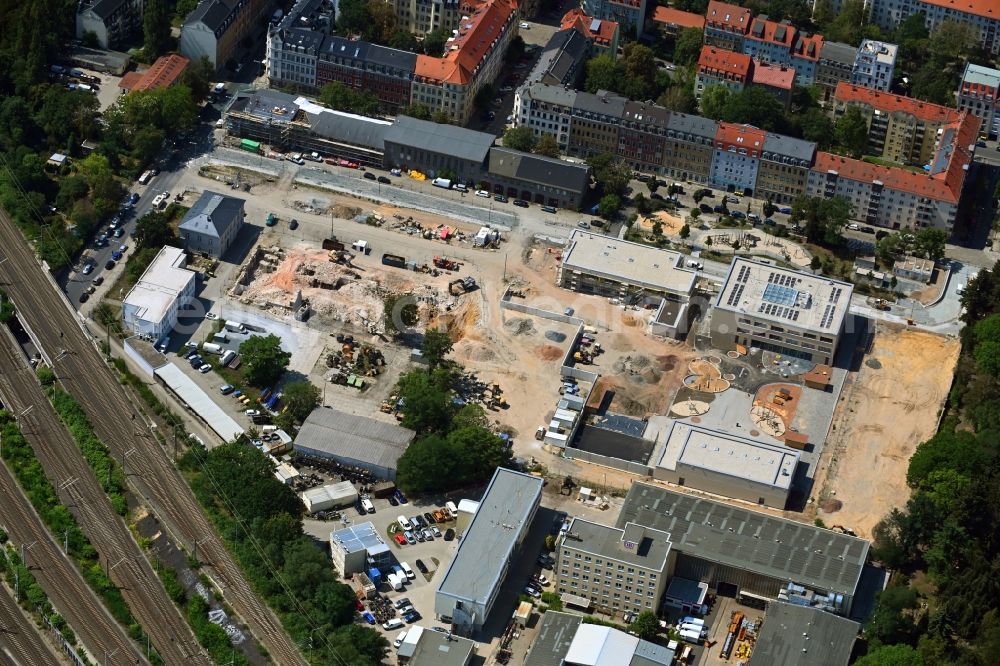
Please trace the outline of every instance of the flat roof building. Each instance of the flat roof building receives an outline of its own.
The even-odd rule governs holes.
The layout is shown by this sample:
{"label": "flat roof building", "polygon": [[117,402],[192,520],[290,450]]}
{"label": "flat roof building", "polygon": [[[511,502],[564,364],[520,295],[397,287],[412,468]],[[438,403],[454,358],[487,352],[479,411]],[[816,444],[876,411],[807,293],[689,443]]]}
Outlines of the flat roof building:
{"label": "flat roof building", "polygon": [[619,529],[633,523],[669,533],[673,551],[677,554],[672,574],[689,580],[706,582],[719,593],[756,603],[778,599],[780,595],[789,596],[789,585],[811,593],[811,597],[795,592],[804,603],[843,615],[849,614],[869,549],[868,541],[829,530],[642,483],[632,483],[616,523]]}
{"label": "flat roof building", "polygon": [[810,666],[847,666],[856,640],[861,628],[858,623],[814,608],[774,601],[767,604],[763,623],[749,661],[749,666],[798,666],[807,662]]}
{"label": "flat roof building", "polygon": [[164,246],[156,256],[126,296],[122,304],[122,312],[125,328],[135,334],[147,336],[153,341],[158,341],[168,334],[177,323],[179,309],[193,299],[196,285],[195,272],[185,268],[186,262],[185,252],[179,248]]}
{"label": "flat roof building", "polygon": [[732,350],[738,346],[760,348],[828,365],[832,363],[850,304],[853,288],[851,284],[743,258],[735,258],[713,308],[711,325],[713,345],[719,349]]}
{"label": "flat roof building", "polygon": [[991,137],[997,137],[1000,132],[1000,70],[979,65],[968,62],[965,68],[957,95],[957,106],[960,111],[966,111],[982,119],[982,132]]}
{"label": "flat roof building", "polygon": [[243,427],[225,412],[210,396],[176,365],[171,362],[156,368],[154,372],[154,377],[165,386],[192,412],[215,432],[223,442],[231,442],[244,434]]}
{"label": "flat roof building", "polygon": [[592,605],[609,614],[618,615],[628,612],[657,611],[672,569],[671,534],[631,522],[616,528],[573,517],[566,533],[558,539],[556,547],[555,584],[560,594],[569,594],[589,599]]}
{"label": "flat roof building", "polygon": [[477,510],[438,585],[435,597],[435,615],[439,620],[450,623],[456,633],[467,635],[482,629],[504,584],[509,567],[519,547],[527,535],[540,503],[542,484],[542,478],[498,467],[489,484]]}
{"label": "flat roof building", "polygon": [[548,610],[542,617],[541,624],[535,638],[528,651],[523,666],[562,666],[564,659],[583,620],[583,616]]}
{"label": "flat roof building", "polygon": [[[435,631],[410,624],[406,638],[397,653],[400,663],[405,663],[411,666],[466,666],[476,653],[477,642],[449,633]],[[413,632],[412,640],[409,632]]]}
{"label": "flat roof building", "polygon": [[694,288],[696,273],[683,267],[684,254],[581,230],[574,230],[570,238],[569,247],[564,253],[557,281],[564,288],[587,293],[625,298],[641,293],[647,296],[657,296],[686,302]]}
{"label": "flat roof building", "polygon": [[668,433],[661,460],[655,462],[654,477],[659,480],[781,509],[785,506],[799,459],[799,452],[781,445],[755,440],[681,421],[674,421]]}
{"label": "flat roof building", "polygon": [[301,455],[338,460],[343,465],[362,467],[370,471],[380,478],[394,480],[396,473],[396,463],[416,435],[413,431],[389,423],[328,408],[317,408],[307,417],[294,441],[294,450]]}
{"label": "flat roof building", "polygon": [[331,532],[330,537],[331,559],[335,568],[344,579],[356,573],[367,572],[373,568],[385,573],[389,571],[394,560],[389,548],[371,521],[356,524]]}

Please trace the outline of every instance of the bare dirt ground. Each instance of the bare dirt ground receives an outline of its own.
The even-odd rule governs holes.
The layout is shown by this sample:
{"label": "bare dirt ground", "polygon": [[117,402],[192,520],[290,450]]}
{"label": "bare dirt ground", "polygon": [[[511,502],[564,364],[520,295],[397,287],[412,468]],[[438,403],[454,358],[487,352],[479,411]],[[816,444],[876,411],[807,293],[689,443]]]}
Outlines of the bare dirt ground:
{"label": "bare dirt ground", "polygon": [[681,216],[671,214],[665,211],[659,211],[650,216],[637,218],[635,225],[644,232],[652,232],[657,222],[661,225],[661,233],[665,236],[669,236],[678,235],[686,220]]}
{"label": "bare dirt ground", "polygon": [[942,406],[949,390],[960,347],[958,340],[880,323],[873,347],[841,403],[835,425],[836,430],[824,453],[816,479],[816,487],[822,489],[816,515],[829,525],[838,524],[853,530],[860,536],[870,538],[875,524],[892,508],[904,505],[911,493],[904,480],[908,462],[917,445],[935,433]]}
{"label": "bare dirt ground", "polygon": [[937,300],[946,284],[948,273],[940,269],[934,269],[932,282],[928,285],[910,294],[910,298],[919,302],[925,305],[929,304]]}

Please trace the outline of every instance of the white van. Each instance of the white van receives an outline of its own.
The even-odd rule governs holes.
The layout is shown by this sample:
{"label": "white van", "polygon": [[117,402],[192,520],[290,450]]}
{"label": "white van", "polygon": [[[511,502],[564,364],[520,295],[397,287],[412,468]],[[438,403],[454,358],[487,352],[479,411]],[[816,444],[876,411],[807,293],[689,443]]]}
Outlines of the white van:
{"label": "white van", "polygon": [[375,513],[376,511],[374,506],[372,502],[367,498],[361,498],[361,505],[366,513]]}
{"label": "white van", "polygon": [[402,529],[405,531],[411,530],[413,526],[405,516],[401,515],[397,517],[397,521]]}
{"label": "white van", "polygon": [[387,631],[391,631],[405,626],[403,621],[398,618],[392,618],[386,622],[381,626]]}
{"label": "white van", "polygon": [[403,571],[408,579],[415,579],[415,574],[410,567],[407,562],[400,562],[400,567]]}
{"label": "white van", "polygon": [[445,507],[450,515],[452,519],[456,519],[458,515],[457,508],[453,501],[449,501],[445,503]]}

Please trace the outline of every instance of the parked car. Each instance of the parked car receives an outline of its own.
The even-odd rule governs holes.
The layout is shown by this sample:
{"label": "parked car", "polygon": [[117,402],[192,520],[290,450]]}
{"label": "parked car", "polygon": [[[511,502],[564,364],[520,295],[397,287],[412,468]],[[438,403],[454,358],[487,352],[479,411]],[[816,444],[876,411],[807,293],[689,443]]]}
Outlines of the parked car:
{"label": "parked car", "polygon": [[198,369],[200,373],[205,374],[212,370],[212,365],[206,363],[199,367]]}
{"label": "parked car", "polygon": [[525,586],[523,592],[535,598],[539,598],[541,595],[540,591],[534,588],[529,586]]}
{"label": "parked car", "polygon": [[222,395],[227,395],[233,392],[236,389],[232,385],[226,384],[219,388]]}
{"label": "parked car", "polygon": [[522,199],[515,199],[513,203],[516,206],[525,208],[529,207],[529,203],[526,201]]}
{"label": "parked car", "polygon": [[124,234],[124,229],[123,227],[119,227],[114,230],[112,236],[116,238],[121,238]]}
{"label": "parked car", "polygon": [[110,270],[114,269],[116,264],[114,260],[108,260],[105,265],[105,270]]}
{"label": "parked car", "polygon": [[847,229],[853,231],[860,231],[860,227],[858,224],[854,223],[850,223],[847,225]]}
{"label": "parked car", "polygon": [[122,254],[120,251],[116,250],[114,251],[113,251],[111,256],[112,260],[117,261],[118,261],[122,258]]}
{"label": "parked car", "polygon": [[402,597],[404,598],[397,599],[393,604],[396,609],[400,609],[408,605],[411,605],[411,601],[406,597]]}
{"label": "parked car", "polygon": [[366,622],[371,625],[376,625],[376,620],[373,614],[367,611],[365,611],[362,615]]}
{"label": "parked car", "polygon": [[494,200],[497,202],[504,203],[508,203],[509,201],[508,197],[502,194],[498,194],[494,196]]}
{"label": "parked car", "polygon": [[432,514],[430,512],[426,512],[422,515],[428,525],[430,525],[436,523],[436,521]]}
{"label": "parked car", "polygon": [[377,176],[374,173],[366,171],[363,176],[365,179],[372,180],[377,180]]}
{"label": "parked car", "polygon": [[382,184],[390,184],[392,183],[391,179],[385,176],[377,176],[377,181]]}
{"label": "parked car", "polygon": [[589,229],[591,225],[590,224],[590,223],[584,220],[580,220],[582,221],[578,221],[577,226],[580,228],[585,229]]}
{"label": "parked car", "polygon": [[400,504],[407,504],[408,502],[407,498],[403,494],[401,491],[397,490],[395,494],[396,497]]}
{"label": "parked car", "polygon": [[704,213],[709,213],[713,212],[713,211],[712,207],[707,204],[701,203],[703,204],[699,204],[699,210]]}
{"label": "parked car", "polygon": [[132,193],[129,198],[129,203],[134,206],[139,201],[140,197],[141,196],[137,193]]}
{"label": "parked car", "polygon": [[414,535],[417,541],[422,543],[426,541],[426,539],[423,534],[423,530],[415,530]]}
{"label": "parked car", "polygon": [[421,532],[423,535],[426,541],[433,541],[434,537],[433,534],[430,529],[425,528]]}
{"label": "parked car", "polygon": [[398,649],[402,643],[405,639],[407,632],[406,630],[402,630],[397,636],[393,643],[394,647]]}
{"label": "parked car", "polygon": [[399,502],[398,501],[394,495],[393,495],[388,498],[390,505],[394,506],[398,506]]}
{"label": "parked car", "polygon": [[102,275],[98,275],[100,276],[95,277],[92,282],[94,285],[99,286],[104,283],[104,278]]}
{"label": "parked car", "polygon": [[394,536],[394,540],[401,546],[407,545],[407,540],[404,535],[397,533]]}
{"label": "parked car", "polygon": [[88,261],[84,266],[82,270],[82,274],[87,275],[88,275],[92,272],[94,268],[94,264]]}
{"label": "parked car", "polygon": [[449,527],[444,534],[444,541],[452,541],[455,536],[455,530]]}
{"label": "parked car", "polygon": [[82,292],[79,297],[79,301],[80,303],[84,303],[88,301],[90,294],[86,292]]}
{"label": "parked car", "polygon": [[792,208],[790,207],[780,207],[779,206],[778,211],[783,214],[791,214],[792,212]]}
{"label": "parked car", "polygon": [[416,539],[411,531],[408,530],[404,532],[404,536],[408,544],[412,545],[416,543]]}
{"label": "parked car", "polygon": [[433,526],[430,528],[431,532],[435,537],[440,538],[442,537],[442,533],[438,527],[437,526]]}
{"label": "parked car", "polygon": [[475,196],[483,198],[490,198],[490,193],[486,190],[480,189],[475,191]]}
{"label": "parked car", "polygon": [[262,415],[260,414],[262,413],[258,410],[254,409],[247,409],[245,412],[248,417],[254,417]]}
{"label": "parked car", "polygon": [[425,564],[419,559],[415,560],[415,565],[420,572],[424,574],[428,573],[428,570]]}
{"label": "parked car", "polygon": [[746,216],[743,212],[736,210],[732,211],[730,211],[730,216],[734,218],[735,219],[742,219],[746,218]]}
{"label": "parked car", "polygon": [[552,213],[556,213],[558,209],[552,206],[544,205],[540,208],[543,212]]}
{"label": "parked car", "polygon": [[210,313],[206,313],[205,318],[209,320],[214,320],[218,319],[218,315],[214,313],[208,312]]}
{"label": "parked car", "polygon": [[403,618],[407,623],[413,623],[419,621],[421,618],[420,614],[417,611],[413,610],[404,615]]}

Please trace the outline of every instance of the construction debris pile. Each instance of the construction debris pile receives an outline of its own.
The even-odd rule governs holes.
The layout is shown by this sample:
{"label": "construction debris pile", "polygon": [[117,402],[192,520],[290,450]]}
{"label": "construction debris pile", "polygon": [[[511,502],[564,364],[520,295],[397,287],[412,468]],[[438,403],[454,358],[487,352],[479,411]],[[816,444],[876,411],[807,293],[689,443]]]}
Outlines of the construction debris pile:
{"label": "construction debris pile", "polygon": [[326,357],[326,365],[333,370],[326,378],[331,383],[350,386],[363,390],[366,386],[366,379],[380,375],[386,363],[382,351],[368,344],[357,344],[352,336],[339,334],[335,338],[341,345],[340,349],[328,353]]}

